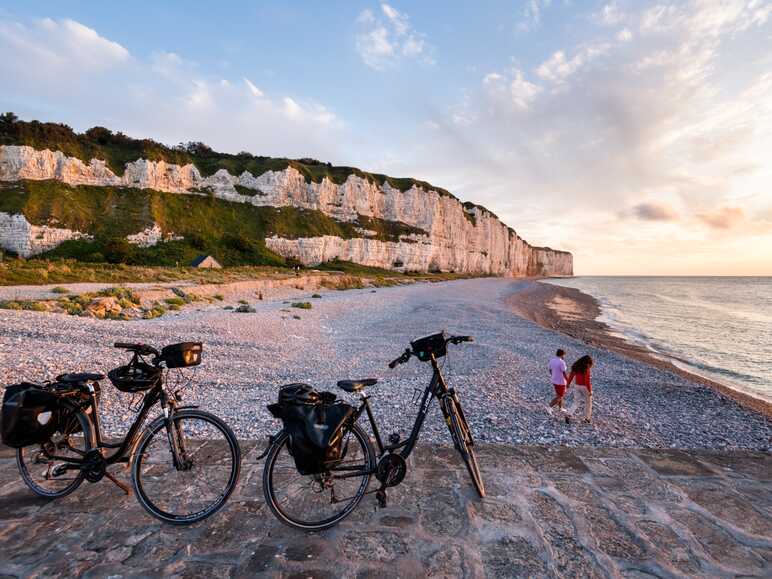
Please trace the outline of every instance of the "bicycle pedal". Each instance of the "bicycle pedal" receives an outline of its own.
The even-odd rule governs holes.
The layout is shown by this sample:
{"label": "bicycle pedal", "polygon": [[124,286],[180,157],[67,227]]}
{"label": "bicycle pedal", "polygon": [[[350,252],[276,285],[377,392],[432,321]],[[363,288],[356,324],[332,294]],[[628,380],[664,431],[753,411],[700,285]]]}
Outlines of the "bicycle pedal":
{"label": "bicycle pedal", "polygon": [[378,502],[378,506],[381,508],[386,508],[387,506],[387,496],[385,490],[380,490],[376,492],[376,497]]}

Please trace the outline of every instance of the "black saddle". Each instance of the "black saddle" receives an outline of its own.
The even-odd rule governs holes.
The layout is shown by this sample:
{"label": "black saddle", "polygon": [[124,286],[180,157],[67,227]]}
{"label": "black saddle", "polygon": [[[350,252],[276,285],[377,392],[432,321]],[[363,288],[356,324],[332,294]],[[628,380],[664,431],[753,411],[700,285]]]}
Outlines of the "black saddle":
{"label": "black saddle", "polygon": [[94,381],[99,381],[105,379],[105,375],[97,373],[68,373],[57,376],[56,380],[60,382],[69,383],[82,383]]}
{"label": "black saddle", "polygon": [[378,383],[378,379],[368,378],[370,379],[350,380],[343,380],[337,382],[337,386],[347,392],[357,392],[368,386],[372,386]]}

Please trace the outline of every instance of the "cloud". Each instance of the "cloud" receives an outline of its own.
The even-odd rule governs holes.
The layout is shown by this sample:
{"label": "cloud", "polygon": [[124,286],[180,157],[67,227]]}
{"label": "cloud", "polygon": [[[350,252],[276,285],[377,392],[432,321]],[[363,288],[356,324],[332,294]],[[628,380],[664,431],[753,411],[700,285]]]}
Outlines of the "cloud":
{"label": "cloud", "polygon": [[362,61],[369,67],[375,70],[382,70],[391,67],[404,60],[411,60],[421,62],[425,64],[433,64],[431,53],[434,49],[425,41],[425,36],[412,28],[407,15],[398,11],[389,4],[381,3],[381,17],[375,15],[372,10],[366,9],[361,12],[356,20],[360,30],[356,36],[356,47]]}
{"label": "cloud", "polygon": [[248,79],[245,76],[243,79],[250,92],[254,97],[259,98],[263,97],[264,93]]}
{"label": "cloud", "polygon": [[678,219],[678,214],[673,208],[666,204],[654,202],[644,202],[634,206],[632,212],[635,217],[642,220],[651,221],[672,221]]}
{"label": "cloud", "polygon": [[612,3],[605,4],[595,16],[598,21],[607,26],[613,26],[623,21],[625,16],[618,6],[617,2],[610,2]]}
{"label": "cloud", "polygon": [[576,73],[579,69],[588,64],[594,59],[607,53],[611,47],[610,43],[605,42],[591,45],[580,48],[571,58],[567,58],[565,52],[561,50],[554,52],[552,56],[541,64],[536,70],[536,74],[543,79],[557,83],[564,82],[567,78]]}
{"label": "cloud", "polygon": [[130,62],[131,56],[128,50],[119,44],[102,37],[94,30],[80,23],[70,19],[56,20],[45,18],[29,25],[8,21],[0,21],[0,68],[8,74],[22,74],[39,78],[48,78],[56,82],[64,78],[74,79],[120,67]]}
{"label": "cloud", "polygon": [[698,217],[702,222],[715,229],[728,230],[736,227],[745,220],[745,213],[743,209],[738,207],[722,207],[712,211],[699,214]]}
{"label": "cloud", "polygon": [[522,9],[517,25],[518,30],[525,31],[531,30],[540,26],[542,18],[543,11],[550,6],[552,0],[526,0]]}
{"label": "cloud", "polygon": [[[772,149],[772,77],[768,53],[751,57],[742,47],[766,45],[770,32],[768,9],[757,2],[691,0],[653,9],[626,9],[621,20],[609,25],[592,18],[578,46],[546,44],[545,56],[530,68],[520,55],[515,69],[484,74],[477,90],[467,91],[460,106],[447,108],[447,123],[435,118],[437,128],[405,153],[406,161],[394,169],[404,174],[417,173],[493,210],[528,240],[557,247],[568,242],[576,247],[579,272],[621,272],[624,263],[645,263],[650,252],[679,254],[685,264],[691,247],[716,253],[722,250],[712,232],[728,227],[733,236],[761,235],[772,256],[772,232],[761,230],[759,215],[772,210],[772,198],[758,192],[769,191],[772,175],[767,153]],[[650,227],[634,228],[621,215],[651,222]],[[616,252],[613,260],[605,255],[610,247],[624,247],[633,259]],[[667,224],[668,237],[651,239],[652,231]],[[620,23],[631,35],[620,34]]]}
{"label": "cloud", "polygon": [[631,31],[627,28],[623,28],[616,34],[616,39],[621,42],[628,42],[633,39],[633,35]]}
{"label": "cloud", "polygon": [[485,76],[482,81],[489,98],[509,103],[519,110],[527,110],[542,91],[542,87],[535,84],[525,79],[522,72],[515,68],[508,77],[498,73],[490,73]]}
{"label": "cloud", "polygon": [[42,20],[29,25],[0,20],[0,77],[4,80],[0,98],[0,110],[12,110],[23,118],[66,122],[81,131],[99,123],[138,137],[151,137],[169,144],[191,140],[200,140],[219,150],[235,152],[241,150],[270,155],[292,157],[339,158],[344,124],[331,109],[303,95],[270,96],[248,78],[234,70],[232,79],[209,72],[183,54],[172,52],[154,52],[146,59],[132,56],[126,48],[73,20]]}

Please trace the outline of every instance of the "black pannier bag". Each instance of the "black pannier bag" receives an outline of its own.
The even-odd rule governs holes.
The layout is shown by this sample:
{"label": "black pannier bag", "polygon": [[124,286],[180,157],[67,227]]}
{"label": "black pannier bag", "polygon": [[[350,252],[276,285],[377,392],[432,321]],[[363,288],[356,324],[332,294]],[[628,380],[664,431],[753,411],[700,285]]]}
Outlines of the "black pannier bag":
{"label": "black pannier bag", "polygon": [[18,448],[48,441],[59,426],[59,397],[54,393],[32,383],[22,383],[6,387],[4,395],[2,409],[2,423],[0,427],[3,443],[11,447]]}
{"label": "black pannier bag", "polygon": [[281,388],[279,394],[279,402],[268,406],[269,411],[277,418],[281,419],[289,438],[288,450],[293,457],[298,472],[302,475],[317,474],[326,471],[344,458],[347,450],[344,445],[343,426],[346,421],[354,412],[353,407],[337,399],[332,392],[318,392],[306,384],[291,384]]}

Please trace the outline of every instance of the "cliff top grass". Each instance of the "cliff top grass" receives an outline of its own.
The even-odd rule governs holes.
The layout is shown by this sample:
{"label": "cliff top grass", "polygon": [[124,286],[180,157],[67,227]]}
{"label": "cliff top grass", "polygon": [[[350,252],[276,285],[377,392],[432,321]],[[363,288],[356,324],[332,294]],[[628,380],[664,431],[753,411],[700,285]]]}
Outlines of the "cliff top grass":
{"label": "cliff top grass", "polygon": [[441,196],[456,198],[446,190],[413,178],[397,178],[375,173],[366,172],[354,167],[338,166],[308,158],[293,159],[258,156],[245,152],[234,154],[217,152],[201,142],[188,142],[171,147],[150,139],[134,139],[120,132],[114,132],[104,127],[94,127],[80,134],[66,124],[19,120],[13,113],[0,114],[0,145],[26,145],[41,150],[46,149],[58,151],[87,163],[94,158],[103,160],[116,175],[123,175],[127,163],[142,159],[153,161],[163,161],[180,165],[193,164],[203,176],[209,176],[224,168],[233,175],[239,175],[246,170],[256,177],[268,171],[279,171],[291,166],[303,175],[307,182],[320,183],[325,177],[337,184],[342,184],[352,174],[382,186],[387,182],[391,187],[404,191],[413,187],[437,192]]}
{"label": "cliff top grass", "polygon": [[[201,254],[211,254],[222,264],[228,266],[250,265],[287,266],[287,260],[270,251],[265,244],[265,238],[276,235],[287,238],[312,237],[328,235],[348,239],[363,237],[361,229],[372,231],[371,238],[383,241],[397,241],[406,235],[426,235],[425,231],[406,224],[362,216],[355,222],[337,221],[320,211],[290,207],[256,206],[222,200],[213,196],[173,194],[144,189],[85,186],[70,186],[58,181],[23,181],[0,184],[0,212],[23,215],[32,225],[49,225],[86,233],[94,238],[66,241],[43,256],[51,258],[74,258],[90,262],[126,263],[130,265],[186,265]],[[127,243],[126,236],[143,231],[156,223],[170,240],[152,247],[143,248]]]}
{"label": "cliff top grass", "polygon": [[[7,258],[0,262],[0,286],[61,284],[72,283],[108,283],[112,284],[190,282],[198,284],[224,284],[233,282],[266,279],[283,279],[296,277],[294,269],[284,267],[254,266],[227,267],[220,269],[202,269],[187,267],[143,266],[120,264],[82,262],[74,259],[26,259]],[[403,273],[336,260],[322,265],[304,270],[304,274],[330,276],[330,287],[340,288],[340,280],[331,278],[345,278],[357,281],[356,287],[362,287],[362,279],[374,280],[376,286],[389,286],[394,282],[427,281],[443,281],[482,276],[469,274],[441,273]],[[223,300],[222,294],[214,294],[212,299]],[[64,293],[61,288],[53,293]]]}

